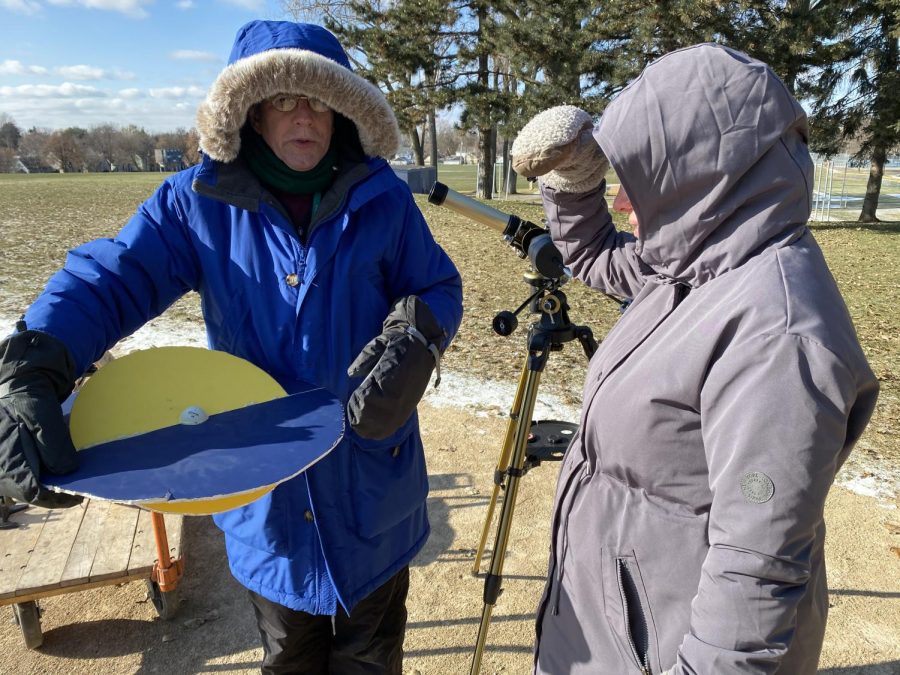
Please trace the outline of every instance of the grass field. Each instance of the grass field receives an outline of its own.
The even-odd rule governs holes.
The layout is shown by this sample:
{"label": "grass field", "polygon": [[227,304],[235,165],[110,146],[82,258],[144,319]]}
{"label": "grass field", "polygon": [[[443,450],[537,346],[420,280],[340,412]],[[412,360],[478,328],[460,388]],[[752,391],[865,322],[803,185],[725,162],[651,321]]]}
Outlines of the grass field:
{"label": "grass field", "polygon": [[[0,317],[16,317],[33,300],[51,274],[63,264],[66,250],[94,237],[113,236],[141,202],[150,195],[163,176],[157,174],[80,174],[72,175],[0,175]],[[866,353],[883,386],[877,411],[857,451],[900,468],[900,281],[900,221],[861,226],[854,222],[811,224],[844,295]],[[507,339],[496,336],[490,328],[492,316],[501,309],[514,309],[529,293],[521,278],[527,268],[494,232],[448,210],[429,205],[423,196],[416,196],[437,239],[456,262],[464,279],[466,311],[461,330],[446,357],[447,367],[503,380],[516,380],[524,357],[523,328]],[[589,325],[600,339],[617,319],[617,307],[575,281],[566,286],[573,322]],[[579,349],[571,345],[552,358],[543,382],[577,405],[586,364]],[[495,207],[538,223],[543,213],[538,205],[523,202],[494,200]],[[188,321],[202,321],[195,293],[179,301],[169,312]],[[464,169],[474,172],[474,167],[447,167],[438,177],[463,192]]]}

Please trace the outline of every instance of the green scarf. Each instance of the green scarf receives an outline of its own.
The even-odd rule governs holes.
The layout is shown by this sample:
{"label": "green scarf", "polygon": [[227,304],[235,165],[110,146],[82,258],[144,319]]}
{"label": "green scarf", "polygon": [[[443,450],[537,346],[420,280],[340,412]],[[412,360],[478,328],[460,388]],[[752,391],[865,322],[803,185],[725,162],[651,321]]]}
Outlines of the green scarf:
{"label": "green scarf", "polygon": [[338,156],[335,148],[331,145],[322,160],[312,169],[305,171],[297,171],[292,169],[276,156],[264,139],[248,126],[242,136],[242,146],[241,153],[253,173],[263,182],[281,191],[293,194],[312,194],[324,192],[332,184],[335,174],[334,167],[337,162]]}

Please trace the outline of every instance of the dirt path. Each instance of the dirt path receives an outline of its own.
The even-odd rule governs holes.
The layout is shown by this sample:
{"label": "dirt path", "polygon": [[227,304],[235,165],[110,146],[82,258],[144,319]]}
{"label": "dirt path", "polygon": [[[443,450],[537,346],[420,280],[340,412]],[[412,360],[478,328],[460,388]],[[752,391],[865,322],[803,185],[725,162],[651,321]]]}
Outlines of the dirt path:
{"label": "dirt path", "polygon": [[[186,574],[180,585],[183,606],[172,622],[158,621],[141,582],[60,596],[42,601],[45,644],[38,652],[24,649],[9,608],[2,608],[0,627],[0,674],[236,673],[258,673],[258,638],[245,592],[228,574],[221,535],[208,518],[191,518],[185,523]],[[482,580],[470,576],[474,553],[482,527],[505,422],[497,416],[479,417],[466,410],[421,406],[431,478],[430,510],[434,534],[413,566],[409,626],[406,643],[406,673],[419,675],[467,673],[482,609]],[[830,617],[820,672],[829,675],[898,675],[900,664],[900,512],[874,500],[835,487],[827,504],[829,581],[832,589]],[[493,615],[482,673],[529,673],[533,629],[532,618],[546,569],[547,533],[556,468],[552,463],[533,470],[522,479],[504,571],[505,589]]]}

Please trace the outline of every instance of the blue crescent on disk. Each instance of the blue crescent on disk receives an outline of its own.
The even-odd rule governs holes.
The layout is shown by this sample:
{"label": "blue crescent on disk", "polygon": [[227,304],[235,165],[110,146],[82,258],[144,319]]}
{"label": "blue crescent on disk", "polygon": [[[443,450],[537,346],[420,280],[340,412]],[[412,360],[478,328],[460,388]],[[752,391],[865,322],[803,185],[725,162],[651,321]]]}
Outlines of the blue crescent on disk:
{"label": "blue crescent on disk", "polygon": [[44,485],[53,490],[139,506],[156,511],[196,515],[217,513],[250,503],[323,458],[339,443],[344,431],[344,410],[339,398],[319,387],[303,384],[290,396],[272,377],[248,361],[223,352],[193,347],[159,347],[133,352],[105,364],[64,407],[71,405],[70,431],[81,462],[78,471],[62,476],[45,476]]}

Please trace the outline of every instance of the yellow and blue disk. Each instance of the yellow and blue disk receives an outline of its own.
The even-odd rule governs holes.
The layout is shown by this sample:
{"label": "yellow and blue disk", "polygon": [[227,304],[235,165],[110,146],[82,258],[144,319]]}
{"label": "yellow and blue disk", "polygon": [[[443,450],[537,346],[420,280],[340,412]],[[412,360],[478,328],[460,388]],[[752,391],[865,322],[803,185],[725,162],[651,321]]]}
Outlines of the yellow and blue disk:
{"label": "yellow and blue disk", "polygon": [[80,469],[64,476],[45,476],[44,484],[50,489],[121,503],[135,504],[155,511],[199,515],[216,513],[248,504],[308,468],[335,447],[343,434],[343,406],[333,394],[312,385],[301,385],[290,395],[269,375],[251,363],[227,353],[192,347],[158,347],[131,353],[109,362],[87,381],[71,405],[70,430],[75,447],[79,450]]}

